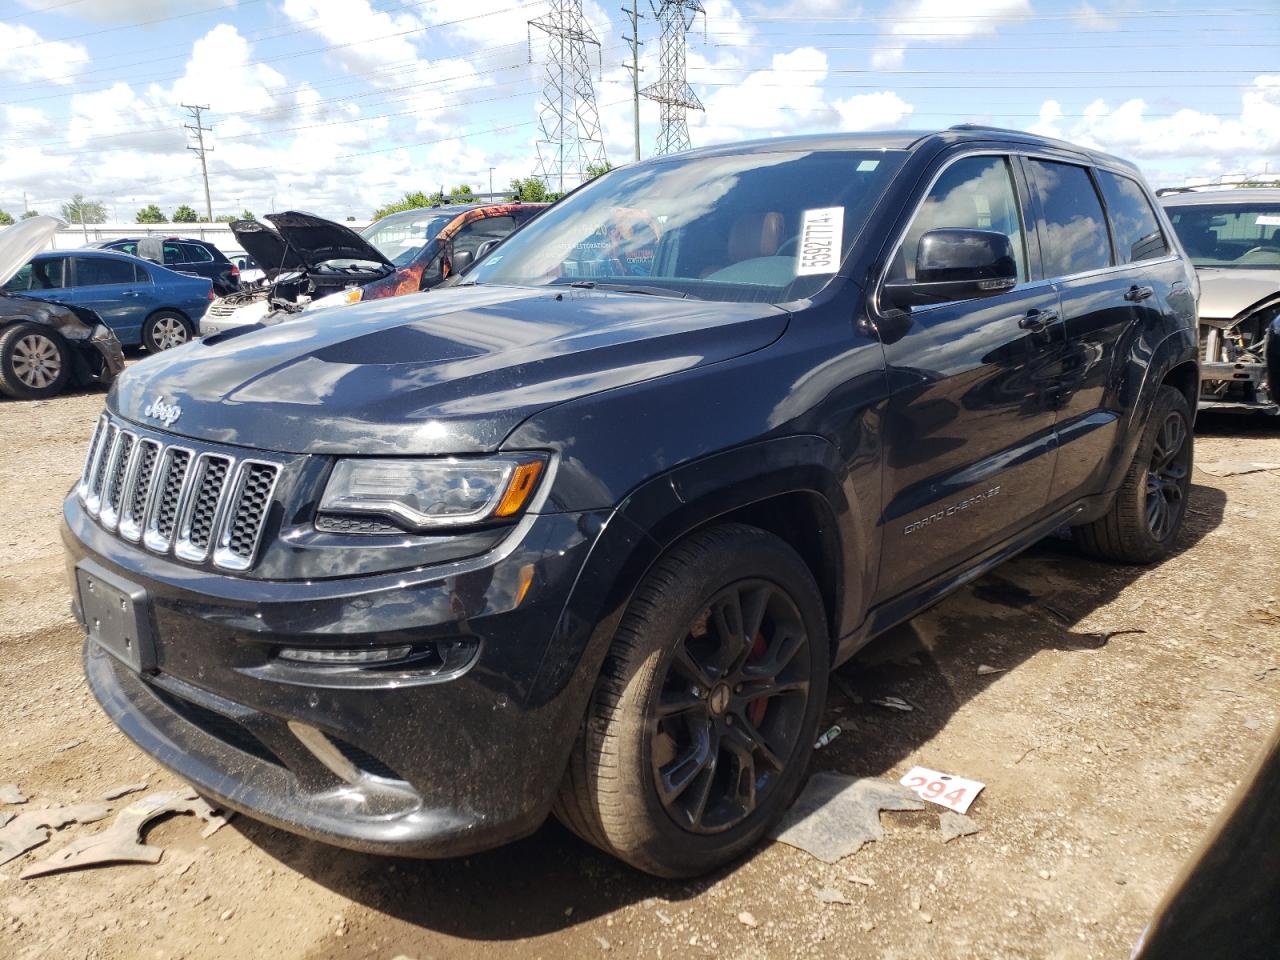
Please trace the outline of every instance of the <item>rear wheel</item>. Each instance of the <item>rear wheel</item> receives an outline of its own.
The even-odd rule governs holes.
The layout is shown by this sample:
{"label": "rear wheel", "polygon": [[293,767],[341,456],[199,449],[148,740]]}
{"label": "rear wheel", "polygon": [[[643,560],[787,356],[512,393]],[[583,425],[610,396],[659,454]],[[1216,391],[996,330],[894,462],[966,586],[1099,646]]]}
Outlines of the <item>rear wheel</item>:
{"label": "rear wheel", "polygon": [[620,625],[603,668],[556,807],[557,816],[583,838],[640,869],[665,877],[690,876],[710,871],[749,849],[793,800],[807,766],[825,697],[830,656],[822,599],[805,563],[786,543],[756,528],[727,524],[690,537],[664,557],[641,585]]}
{"label": "rear wheel", "polygon": [[179,346],[191,341],[193,334],[192,324],[185,317],[173,311],[160,311],[149,317],[144,324],[142,334],[143,343],[147,350],[153,353]]}
{"label": "rear wheel", "polygon": [[1185,517],[1193,464],[1192,418],[1189,405],[1184,395],[1173,386],[1163,385],[1159,389],[1143,435],[1124,481],[1109,512],[1094,522],[1073,528],[1073,538],[1084,551],[1103,559],[1142,564],[1155,562],[1170,554]]}
{"label": "rear wheel", "polygon": [[20,399],[40,399],[54,396],[63,390],[70,376],[70,356],[64,340],[50,329],[31,323],[19,323],[5,329],[0,335],[0,391],[12,397]]}

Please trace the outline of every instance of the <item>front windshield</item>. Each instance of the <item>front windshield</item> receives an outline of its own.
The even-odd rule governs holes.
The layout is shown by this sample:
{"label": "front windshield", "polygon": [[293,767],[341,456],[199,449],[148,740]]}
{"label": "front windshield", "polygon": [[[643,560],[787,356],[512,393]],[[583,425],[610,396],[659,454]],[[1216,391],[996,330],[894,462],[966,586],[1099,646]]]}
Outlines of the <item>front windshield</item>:
{"label": "front windshield", "polygon": [[1246,203],[1168,205],[1166,210],[1181,242],[1196,267],[1260,268],[1280,268],[1280,203]]}
{"label": "front windshield", "polygon": [[388,217],[374,223],[362,232],[361,236],[397,267],[410,265],[422,250],[457,214],[424,214],[420,216],[410,217]]}
{"label": "front windshield", "polygon": [[905,151],[789,151],[659,160],[615,170],[591,182],[511,236],[498,251],[469,274],[467,282],[534,286],[572,284],[669,296],[740,302],[784,302],[811,296],[831,279],[852,245],[876,199],[903,162]]}

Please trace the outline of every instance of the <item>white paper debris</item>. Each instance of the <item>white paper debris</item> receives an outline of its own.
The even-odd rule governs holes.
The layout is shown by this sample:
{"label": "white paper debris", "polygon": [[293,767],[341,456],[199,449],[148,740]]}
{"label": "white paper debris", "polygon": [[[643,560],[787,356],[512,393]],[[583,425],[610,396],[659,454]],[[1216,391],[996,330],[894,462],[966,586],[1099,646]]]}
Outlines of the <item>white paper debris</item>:
{"label": "white paper debris", "polygon": [[922,767],[916,765],[898,782],[915,793],[922,799],[950,809],[965,815],[976,796],[986,787],[983,783]]}

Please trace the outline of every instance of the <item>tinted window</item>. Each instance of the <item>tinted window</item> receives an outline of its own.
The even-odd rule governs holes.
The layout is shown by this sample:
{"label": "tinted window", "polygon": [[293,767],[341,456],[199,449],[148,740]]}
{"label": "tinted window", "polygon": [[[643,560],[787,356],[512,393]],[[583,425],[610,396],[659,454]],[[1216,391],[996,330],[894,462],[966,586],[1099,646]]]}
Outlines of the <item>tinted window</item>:
{"label": "tinted window", "polygon": [[120,245],[113,246],[112,249],[116,249],[127,254],[137,256],[137,246],[136,242],[128,242]]}
{"label": "tinted window", "polygon": [[960,159],[946,168],[932,187],[908,229],[903,243],[890,272],[890,279],[914,279],[917,249],[921,237],[929,231],[942,228],[965,228],[997,231],[1009,237],[1015,253],[1020,281],[1027,279],[1023,234],[1014,184],[1007,159],[995,156],[974,156]]}
{"label": "tinted window", "polygon": [[76,258],[76,286],[88,286],[122,284],[129,284],[135,282],[134,266],[130,261],[102,258]]}
{"label": "tinted window", "polygon": [[[1280,204],[1239,199],[1229,203],[1169,204],[1166,211],[1183,246],[1196,266],[1275,269],[1280,263]],[[1248,191],[1238,191],[1247,196]]]}
{"label": "tinted window", "polygon": [[134,263],[133,266],[135,281],[143,283],[151,283],[152,279],[148,269],[139,263]]}
{"label": "tinted window", "polygon": [[165,265],[179,264],[185,262],[182,251],[182,245],[174,243],[163,243],[163,260]]}
{"label": "tinted window", "polygon": [[1075,165],[1031,159],[1028,164],[1032,174],[1033,187],[1039,198],[1042,218],[1039,223],[1044,274],[1048,278],[1066,276],[1111,265],[1110,245],[1101,204],[1087,170]]}
{"label": "tinted window", "polygon": [[23,266],[5,285],[5,289],[15,291],[58,289],[64,287],[65,258],[52,258],[33,261]]}
{"label": "tinted window", "polygon": [[474,254],[479,245],[491,239],[502,239],[515,229],[514,218],[507,216],[480,219],[466,225],[458,231],[453,240],[453,253],[468,252]]}
{"label": "tinted window", "polygon": [[191,263],[206,262],[211,262],[213,258],[209,251],[202,247],[192,244],[182,244],[181,247],[185,255],[185,262]]}
{"label": "tinted window", "polygon": [[1133,179],[1103,170],[1096,171],[1115,237],[1117,258],[1121,262],[1129,263],[1162,257],[1167,251],[1167,245],[1155,214],[1141,186]]}

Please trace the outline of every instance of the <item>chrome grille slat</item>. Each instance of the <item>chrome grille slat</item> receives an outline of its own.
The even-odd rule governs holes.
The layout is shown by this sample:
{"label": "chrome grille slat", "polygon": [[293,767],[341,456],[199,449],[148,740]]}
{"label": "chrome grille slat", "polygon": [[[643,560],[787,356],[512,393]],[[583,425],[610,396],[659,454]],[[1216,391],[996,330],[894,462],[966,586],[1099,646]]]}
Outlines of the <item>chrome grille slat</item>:
{"label": "chrome grille slat", "polygon": [[94,427],[77,491],[86,509],[104,529],[154,552],[192,563],[209,563],[233,572],[248,570],[255,561],[283,465],[273,460],[239,459],[233,452],[169,442],[164,434],[135,428],[105,413]]}
{"label": "chrome grille slat", "polygon": [[133,454],[136,446],[137,434],[130,431],[122,430],[117,433],[117,441],[104,483],[100,506],[100,522],[109,530],[115,528],[118,520],[120,499],[128,474],[133,465]]}

